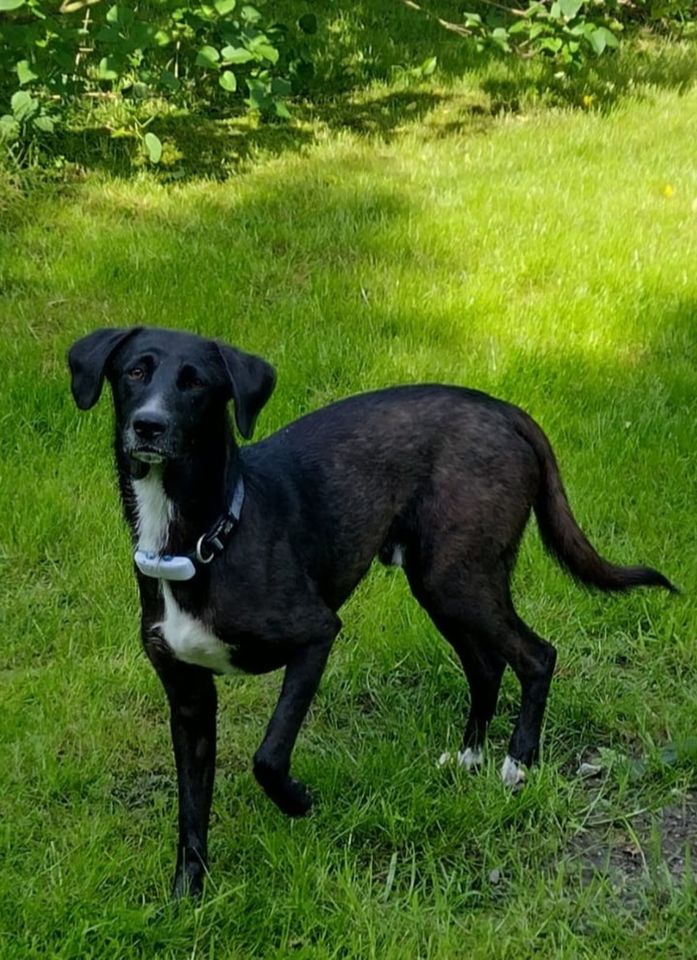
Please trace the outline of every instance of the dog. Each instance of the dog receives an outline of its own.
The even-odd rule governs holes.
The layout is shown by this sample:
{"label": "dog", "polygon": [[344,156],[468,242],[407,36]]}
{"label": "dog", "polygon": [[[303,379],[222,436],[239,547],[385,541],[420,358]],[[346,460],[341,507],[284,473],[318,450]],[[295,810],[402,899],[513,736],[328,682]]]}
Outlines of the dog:
{"label": "dog", "polygon": [[124,514],[133,534],[135,568],[142,610],[142,641],[168,697],[178,783],[179,831],[173,896],[200,895],[207,867],[207,839],[216,754],[216,676],[236,669],[257,675],[285,667],[281,693],[252,766],[257,781],[280,810],[293,817],[308,813],[312,801],[308,789],[290,774],[291,753],[341,625],[337,613],[376,558],[403,568],[412,592],[460,659],[472,697],[457,762],[468,769],[481,763],[486,729],[495,711],[502,674],[509,664],[521,684],[521,705],[501,773],[505,784],[515,788],[538,753],[543,716],[556,659],[556,649],[527,626],[515,611],[509,590],[519,541],[533,509],[545,546],[567,571],[584,584],[611,592],[642,585],[677,590],[664,575],[646,566],[617,567],[599,556],[573,517],[550,443],[538,425],[520,408],[472,389],[431,384],[395,387],[349,397],[296,420],[260,442],[238,447],[230,419],[229,400],[240,437],[250,439],[256,418],[274,391],[276,371],[263,359],[218,341],[160,328],[98,329],[73,344],[68,353],[73,398],[82,411],[95,406],[106,378],[111,385],[115,414],[115,456]]}

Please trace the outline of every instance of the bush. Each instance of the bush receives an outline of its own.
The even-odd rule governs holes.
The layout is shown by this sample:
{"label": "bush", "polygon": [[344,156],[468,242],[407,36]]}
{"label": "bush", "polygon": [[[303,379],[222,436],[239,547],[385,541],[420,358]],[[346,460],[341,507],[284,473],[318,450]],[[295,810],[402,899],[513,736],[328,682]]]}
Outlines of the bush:
{"label": "bush", "polygon": [[[215,0],[211,3],[191,3],[186,0],[144,0],[134,3],[81,0],[0,0],[0,137],[16,163],[29,164],[40,153],[56,127],[77,111],[86,114],[85,105],[100,99],[115,99],[131,121],[126,130],[139,142],[144,156],[158,164],[163,146],[153,131],[145,131],[153,114],[165,104],[220,115],[247,108],[268,117],[288,118],[286,100],[294,84],[301,91],[312,76],[314,66],[304,52],[303,36],[317,32],[317,17],[301,11],[292,28],[273,22],[258,8],[241,0]],[[466,10],[455,23],[438,14],[438,0],[423,6],[416,0],[401,0],[417,16],[426,17],[478,47],[501,54],[543,58],[558,77],[577,72],[599,57],[614,51],[625,34],[643,27],[685,37],[696,32],[697,9],[683,0],[504,0],[465,0]],[[436,57],[430,56],[412,74],[422,79],[436,68]],[[160,100],[158,108],[140,109],[150,100]]]}
{"label": "bush", "polygon": [[[69,104],[84,97],[117,96],[139,102],[156,96],[181,105],[199,103],[229,109],[231,99],[243,99],[249,108],[280,117],[289,116],[285,101],[291,86],[280,62],[286,28],[265,23],[262,13],[250,3],[238,6],[236,0],[217,0],[212,4],[192,4],[177,0],[108,4],[93,0],[64,0],[60,6],[45,0],[0,0],[0,12],[6,16],[0,32],[0,101],[9,102],[10,109],[0,120],[0,136],[7,142],[34,140],[50,133]],[[153,133],[143,140],[153,161],[159,158],[160,145]]]}

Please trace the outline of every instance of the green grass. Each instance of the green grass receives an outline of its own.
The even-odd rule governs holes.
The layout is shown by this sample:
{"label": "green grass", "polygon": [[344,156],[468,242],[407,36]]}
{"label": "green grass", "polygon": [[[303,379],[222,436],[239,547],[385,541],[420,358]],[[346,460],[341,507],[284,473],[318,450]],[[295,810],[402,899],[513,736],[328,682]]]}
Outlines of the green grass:
{"label": "green grass", "polygon": [[[399,104],[393,123],[344,126],[317,116],[302,121],[303,144],[260,138],[240,174],[221,183],[191,178],[170,186],[143,172],[119,178],[104,170],[24,198],[8,178],[0,181],[0,233],[2,593],[0,823],[0,955],[10,958],[294,958],[692,957],[697,899],[689,867],[679,881],[660,864],[652,812],[682,804],[695,815],[697,680],[694,547],[697,254],[697,93],[690,84],[650,84],[605,112],[554,108],[524,97],[517,112],[471,111],[490,97],[479,76],[452,74],[428,88],[373,87],[351,93],[345,110],[367,103]],[[385,384],[432,380],[471,385],[521,404],[541,422],[555,445],[576,514],[599,548],[614,561],[654,563],[685,589],[680,598],[644,591],[619,599],[581,592],[543,554],[534,529],[525,540],[515,584],[520,612],[561,654],[547,716],[544,759],[521,794],[507,795],[497,774],[518,700],[517,684],[507,677],[483,772],[472,777],[434,766],[439,753],[458,744],[466,698],[464,682],[446,646],[409,596],[401,573],[375,568],[343,612],[345,628],[296,751],[295,769],[317,792],[317,808],[305,821],[288,822],[255,786],[248,768],[278,690],[279,676],[221,681],[220,751],[211,840],[212,876],[201,906],[166,904],[174,849],[174,782],[163,694],[139,649],[136,597],[113,478],[108,402],[82,416],[70,400],[63,354],[73,339],[98,325],[173,325],[228,339],[269,358],[279,368],[278,388],[260,421],[259,436],[336,397]],[[641,869],[591,870],[582,852],[592,839],[615,853],[638,843]],[[590,786],[574,775],[580,758],[604,749],[605,773]],[[678,744],[677,759],[660,751],[668,742]]]}

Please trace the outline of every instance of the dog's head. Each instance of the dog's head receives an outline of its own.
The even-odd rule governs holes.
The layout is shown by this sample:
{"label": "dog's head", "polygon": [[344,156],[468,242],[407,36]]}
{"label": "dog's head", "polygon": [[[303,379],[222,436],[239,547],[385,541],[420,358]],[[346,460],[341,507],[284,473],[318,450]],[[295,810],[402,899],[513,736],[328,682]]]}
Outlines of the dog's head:
{"label": "dog's head", "polygon": [[113,394],[118,439],[124,453],[133,460],[149,463],[178,459],[186,455],[221,417],[229,400],[234,400],[236,426],[244,438],[250,438],[258,414],[271,395],[275,382],[275,371],[265,360],[219,342],[191,334],[155,328],[136,327],[127,329],[100,329],[77,341],[69,350],[68,361],[72,377],[72,392],[79,409],[90,409],[99,399],[105,378],[110,382]]}

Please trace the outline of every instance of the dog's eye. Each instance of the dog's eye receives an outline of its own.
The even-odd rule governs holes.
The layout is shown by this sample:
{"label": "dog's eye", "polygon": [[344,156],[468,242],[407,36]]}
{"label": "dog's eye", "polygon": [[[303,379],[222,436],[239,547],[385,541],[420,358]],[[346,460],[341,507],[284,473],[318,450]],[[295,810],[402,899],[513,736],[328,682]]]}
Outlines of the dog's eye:
{"label": "dog's eye", "polygon": [[144,380],[145,376],[145,369],[141,366],[136,366],[128,371],[128,376],[130,380],[136,381],[140,381]]}
{"label": "dog's eye", "polygon": [[200,389],[206,386],[205,382],[193,368],[187,366],[182,369],[179,378],[179,387],[184,390],[196,389]]}

